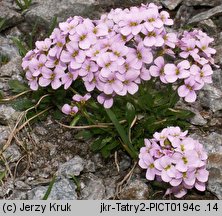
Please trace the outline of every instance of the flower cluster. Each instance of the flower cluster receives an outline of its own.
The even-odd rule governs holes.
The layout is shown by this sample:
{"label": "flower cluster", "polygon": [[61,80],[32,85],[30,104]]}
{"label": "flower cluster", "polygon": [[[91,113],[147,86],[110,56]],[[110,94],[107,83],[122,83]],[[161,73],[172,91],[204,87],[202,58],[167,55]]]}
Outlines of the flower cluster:
{"label": "flower cluster", "polygon": [[179,127],[168,127],[164,129],[159,133],[155,132],[152,139],[145,139],[145,147],[141,148],[139,156],[139,164],[141,168],[146,169],[146,178],[149,180],[154,180],[163,181],[169,183],[172,187],[167,190],[165,194],[169,194],[173,193],[177,198],[181,198],[187,193],[187,189],[191,189],[195,187],[198,191],[203,191],[207,188],[205,185],[208,179],[209,172],[206,170],[206,166],[207,154],[204,149],[202,144],[188,136],[187,135],[187,131],[183,132]]}
{"label": "flower cluster", "polygon": [[[59,28],[55,28],[51,36],[43,41],[37,41],[35,49],[28,52],[24,58],[22,64],[23,68],[26,72],[26,77],[32,90],[37,90],[39,86],[43,87],[50,86],[55,90],[64,85],[64,89],[68,89],[75,80],[79,79],[83,82],[87,92],[95,90],[100,93],[97,98],[99,103],[103,104],[105,108],[110,108],[113,104],[113,99],[116,95],[123,96],[127,94],[135,94],[138,90],[141,83],[151,79],[151,77],[159,77],[163,83],[172,83],[178,80],[183,80],[185,83],[178,88],[178,94],[189,102],[195,101],[196,97],[195,91],[201,89],[205,83],[211,82],[212,69],[210,65],[213,64],[212,54],[216,51],[208,46],[214,40],[201,31],[186,32],[180,36],[175,33],[168,33],[165,27],[173,25],[173,21],[170,17],[168,12],[159,10],[161,8],[151,3],[140,7],[132,7],[129,9],[113,9],[110,13],[102,15],[99,20],[84,19],[78,16],[69,19],[65,22],[59,23]],[[165,62],[164,57],[169,54],[172,58],[171,62]]]}

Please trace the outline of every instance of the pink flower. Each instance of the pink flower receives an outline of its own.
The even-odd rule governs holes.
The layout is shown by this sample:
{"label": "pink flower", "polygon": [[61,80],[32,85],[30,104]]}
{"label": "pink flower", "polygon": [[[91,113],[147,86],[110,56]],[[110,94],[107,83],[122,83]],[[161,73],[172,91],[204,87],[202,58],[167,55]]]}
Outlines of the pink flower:
{"label": "pink flower", "polygon": [[110,59],[113,61],[116,61],[118,65],[123,65],[123,64],[125,61],[124,56],[127,56],[128,52],[128,47],[121,43],[113,43],[111,46],[112,53],[111,51],[110,55]]}
{"label": "pink flower", "polygon": [[119,93],[123,90],[123,84],[117,77],[115,73],[110,73],[107,77],[102,80],[105,82],[103,88],[104,93],[108,95],[113,94],[114,92],[118,94]]}
{"label": "pink flower", "polygon": [[96,43],[96,36],[91,32],[93,24],[89,22],[85,22],[85,23],[79,25],[75,28],[76,32],[76,34],[72,35],[69,36],[70,40],[78,43],[80,48],[84,50],[90,48],[90,46]]}
{"label": "pink flower", "polygon": [[107,52],[107,53],[102,54],[98,57],[97,62],[98,65],[102,68],[100,74],[104,77],[108,77],[111,73],[112,72],[116,71],[118,66],[116,62],[112,61],[111,58],[110,53]]}
{"label": "pink flower", "polygon": [[196,56],[198,52],[198,49],[196,47],[196,40],[194,39],[187,39],[185,38],[181,40],[181,45],[180,47],[183,51],[179,54],[181,57],[186,59],[186,57],[187,59],[189,55],[194,56]]}
{"label": "pink flower", "polygon": [[159,132],[155,132],[152,139],[144,139],[145,146],[140,149],[139,160],[139,166],[144,169],[146,169],[146,178],[149,180],[154,180],[155,177],[161,181],[168,183],[171,188],[167,189],[165,195],[173,193],[175,197],[181,198],[186,194],[188,189],[195,188],[203,192],[206,188],[206,183],[208,179],[209,173],[206,169],[206,153],[204,149],[202,144],[188,136],[187,135],[187,131],[183,131],[178,127],[168,127]]}
{"label": "pink flower", "polygon": [[61,34],[61,32],[57,27],[53,32],[51,36],[50,35],[50,39],[54,40],[53,41],[53,46],[49,51],[49,56],[59,58],[61,52],[63,48],[63,47],[65,44],[66,43],[65,36]]}
{"label": "pink flower", "polygon": [[61,78],[62,82],[63,86],[64,84],[64,89],[68,89],[72,84],[74,80],[76,80],[79,74],[77,70],[73,70],[70,68],[69,72],[64,74]]}
{"label": "pink flower", "polygon": [[118,94],[123,96],[127,94],[127,92],[133,95],[134,94],[138,91],[139,87],[138,86],[135,82],[135,81],[138,77],[139,75],[139,71],[137,71],[137,74],[135,70],[131,70],[129,71],[123,75],[122,74],[118,74],[116,75],[118,79],[122,82],[123,87],[121,91],[119,92],[115,92]]}
{"label": "pink flower", "polygon": [[170,17],[169,13],[165,11],[161,11],[160,14],[160,18],[162,21],[164,25],[173,25],[173,23],[174,23],[172,19],[170,19]]}
{"label": "pink flower", "polygon": [[202,69],[196,65],[192,65],[190,69],[191,74],[195,77],[195,81],[199,82],[200,83],[212,83],[212,79],[211,75],[213,74],[213,71],[210,65],[209,64],[205,64],[207,65],[204,65]]}
{"label": "pink flower", "polygon": [[92,33],[96,35],[98,37],[107,36],[108,34],[108,25],[104,23],[103,24],[102,22],[97,25],[98,26],[93,27]]}
{"label": "pink flower", "polygon": [[146,178],[149,180],[153,180],[155,179],[155,175],[159,172],[158,171],[155,167],[153,158],[149,155],[148,154],[144,155],[141,159],[140,157],[139,163],[139,166],[144,169],[147,169],[146,174]]}
{"label": "pink flower", "polygon": [[161,36],[162,29],[154,29],[153,31],[149,31],[145,29],[142,30],[142,31],[145,36],[145,37],[143,42],[146,47],[151,47],[153,46],[160,47],[164,44],[164,40],[162,34]]}
{"label": "pink flower", "polygon": [[160,172],[161,170],[161,177],[164,182],[169,182],[175,177],[176,169],[174,165],[173,166],[171,157],[168,156],[164,156],[162,157],[154,162],[155,168],[159,170]]}
{"label": "pink flower", "polygon": [[72,42],[67,43],[66,45],[67,51],[63,50],[60,58],[62,62],[66,63],[70,63],[70,68],[74,69],[73,70],[81,68],[82,64],[86,58],[85,53],[84,51],[80,50],[77,43],[70,41]]}
{"label": "pink flower", "polygon": [[91,92],[92,91],[96,88],[100,91],[103,91],[103,84],[104,84],[99,78],[99,73],[98,75],[99,71],[98,73],[93,73],[93,77],[89,76],[86,76],[83,78],[85,87],[86,87],[87,91]]}
{"label": "pink flower", "polygon": [[141,43],[143,42],[139,43],[136,50],[132,50],[128,55],[128,60],[130,61],[134,61],[134,64],[137,64],[137,68],[141,68],[145,62],[145,64],[150,64],[153,60],[153,56],[151,50],[148,48],[144,47],[143,43]]}
{"label": "pink flower", "polygon": [[79,102],[83,104],[91,98],[91,95],[88,93],[83,96],[79,95],[80,94],[75,94],[72,99],[77,102]]}
{"label": "pink flower", "polygon": [[176,164],[176,169],[181,172],[185,172],[191,167],[195,168],[196,167],[200,167],[198,166],[202,163],[201,162],[199,158],[197,153],[192,150],[188,150],[183,153],[184,154],[178,153],[174,153],[173,158]]}
{"label": "pink flower", "polygon": [[45,61],[45,66],[48,68],[52,69],[55,68],[57,70],[65,71],[67,69],[67,65],[59,59],[55,58],[52,58],[48,56],[48,58],[46,62]]}
{"label": "pink flower", "polygon": [[111,108],[113,104],[113,95],[107,95],[103,93],[101,94],[97,97],[98,102],[101,104],[103,104],[103,106],[107,109]]}
{"label": "pink flower", "polygon": [[72,35],[76,32],[75,27],[79,24],[80,20],[80,18],[76,16],[74,18],[69,21],[64,22],[60,23],[59,22],[59,26],[64,35],[68,34]]}
{"label": "pink flower", "polygon": [[216,53],[216,50],[210,47],[209,48],[209,43],[213,42],[210,40],[206,37],[202,39],[199,39],[201,40],[196,42],[197,48],[198,46],[207,57],[211,57],[211,55]]}
{"label": "pink flower", "polygon": [[198,90],[200,90],[203,86],[203,84],[198,83],[194,80],[191,78],[187,78],[189,79],[185,79],[184,84],[185,85],[180,86],[178,89],[178,93],[180,97],[184,97],[185,99],[185,101],[189,102],[193,102],[195,101],[197,96],[196,95],[195,91]]}
{"label": "pink flower", "polygon": [[159,29],[163,27],[163,21],[160,19],[158,9],[156,8],[149,8],[144,14],[145,18],[144,16],[146,22],[144,24],[145,28],[150,32],[154,30],[154,28],[158,28]]}
{"label": "pink flower", "polygon": [[62,112],[67,115],[72,115],[72,116],[76,114],[78,111],[78,107],[76,106],[71,106],[67,104],[65,104],[62,108]]}
{"label": "pink flower", "polygon": [[39,78],[39,85],[43,87],[45,87],[51,84],[52,88],[54,89],[58,89],[62,84],[61,80],[59,79],[64,76],[64,72],[59,71],[55,70],[53,71],[49,69],[46,69],[42,71],[42,77]]}
{"label": "pink flower", "polygon": [[92,80],[94,76],[93,73],[97,72],[98,70],[98,65],[93,61],[86,60],[82,65],[81,69],[79,71],[79,75],[84,77],[85,76],[87,75],[89,79],[90,78]]}
{"label": "pink flower", "polygon": [[131,14],[129,15],[125,18],[126,19],[120,21],[119,24],[120,28],[121,26],[120,32],[125,36],[127,36],[131,34],[136,35],[140,33],[138,32],[140,32],[142,28],[141,21],[142,21],[140,17],[133,18]]}
{"label": "pink flower", "polygon": [[182,185],[180,186],[167,189],[166,193],[165,194],[165,195],[172,194],[177,198],[182,198],[185,194],[186,196],[187,191],[186,187],[185,189]]}
{"label": "pink flower", "polygon": [[46,70],[45,64],[47,60],[47,59],[46,55],[42,54],[41,54],[38,59],[33,58],[30,62],[29,69],[30,70],[33,72],[33,76],[37,76],[36,77],[40,75],[42,72],[42,70]]}
{"label": "pink flower", "polygon": [[166,75],[165,78],[167,82],[172,83],[176,81],[178,79],[183,79],[189,77],[190,73],[187,69],[191,68],[190,67],[190,63],[186,60],[185,60],[181,62],[180,62],[177,66],[173,64],[167,64],[164,66],[164,70]]}
{"label": "pink flower", "polygon": [[35,75],[34,77],[33,74],[29,71],[26,72],[26,77],[29,82],[28,83],[31,89],[35,91],[38,90],[38,79]]}
{"label": "pink flower", "polygon": [[36,45],[37,48],[41,51],[47,52],[50,48],[52,43],[51,39],[47,38],[43,41],[36,41],[35,45]]}
{"label": "pink flower", "polygon": [[177,35],[174,33],[166,33],[168,34],[164,34],[163,37],[163,38],[165,45],[169,46],[169,47],[174,49],[175,48],[178,41]]}
{"label": "pink flower", "polygon": [[159,77],[160,79],[163,83],[167,83],[166,78],[165,80],[165,76],[164,65],[165,67],[164,58],[161,56],[157,58],[154,61],[155,65],[152,65],[149,70],[151,75],[151,76],[155,77]]}

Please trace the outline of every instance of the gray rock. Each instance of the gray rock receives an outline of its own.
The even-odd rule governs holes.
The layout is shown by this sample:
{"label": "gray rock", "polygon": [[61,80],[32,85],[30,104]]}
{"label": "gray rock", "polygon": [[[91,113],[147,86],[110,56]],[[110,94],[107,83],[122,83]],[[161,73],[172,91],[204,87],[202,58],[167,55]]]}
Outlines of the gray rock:
{"label": "gray rock", "polygon": [[22,15],[9,7],[12,6],[6,1],[1,1],[0,12],[0,16],[1,18],[5,18],[6,20],[5,28],[11,27],[14,26],[22,21],[23,19]]}
{"label": "gray rock", "polygon": [[47,190],[47,186],[39,186],[32,189],[33,190],[28,191],[27,196],[28,196],[28,200],[39,200],[43,199],[44,196]]}
{"label": "gray rock", "polygon": [[22,62],[22,60],[20,56],[16,56],[15,58],[11,58],[11,60],[6,64],[1,67],[1,72],[0,76],[3,77],[11,78],[13,75],[17,75],[21,74],[22,70],[21,64]]}
{"label": "gray rock", "polygon": [[141,4],[142,3],[146,4],[147,3],[158,3],[156,4],[160,3],[160,0],[129,0],[131,1],[127,0],[105,0],[107,1],[101,0],[97,0],[100,6],[110,7],[114,8],[119,7],[124,7],[137,6]]}
{"label": "gray rock", "polygon": [[7,105],[0,105],[0,124],[6,125],[9,124],[10,120],[12,119],[14,114],[15,114],[15,110],[11,107]]}
{"label": "gray rock", "polygon": [[104,181],[105,188],[106,192],[106,196],[105,199],[111,199],[115,196],[116,188],[117,184],[116,184],[118,180],[121,177],[117,176],[113,176],[111,177],[105,178]]}
{"label": "gray rock", "polygon": [[41,135],[43,136],[47,134],[48,132],[44,127],[40,126],[36,126],[34,130],[36,133],[36,134]]}
{"label": "gray rock", "polygon": [[84,200],[100,200],[104,199],[105,195],[105,187],[103,183],[103,180],[90,173],[88,174],[86,174],[81,177],[82,181],[81,195],[81,199]]}
{"label": "gray rock", "polygon": [[204,30],[210,35],[215,35],[217,32],[217,28],[218,28],[215,24],[211,19],[207,19],[202,21],[197,25]]}
{"label": "gray rock", "polygon": [[185,27],[184,26],[186,23],[187,25],[187,22],[190,18],[194,10],[193,7],[189,7],[185,5],[182,5],[177,12],[174,20],[175,24],[174,26],[177,28]]}
{"label": "gray rock", "polygon": [[72,181],[68,179],[62,179],[60,180],[55,182],[55,184],[54,184],[51,192],[49,198],[49,200],[75,200],[77,199],[77,195],[75,191],[76,190],[76,186],[73,181]]}
{"label": "gray rock", "polygon": [[0,54],[4,54],[8,55],[11,59],[19,56],[18,50],[17,49],[14,45],[12,41],[13,40],[11,40],[8,38],[2,37],[0,34]]}
{"label": "gray rock", "polygon": [[215,132],[214,132],[205,137],[204,134],[196,134],[190,135],[194,138],[199,140],[204,146],[208,153],[208,163],[207,167],[210,173],[207,188],[212,192],[220,199],[222,199],[222,181],[221,183],[222,175],[222,135]]}
{"label": "gray rock", "polygon": [[203,115],[200,111],[201,109],[202,111],[202,109],[199,103],[198,102],[194,104],[192,105],[194,106],[189,106],[188,104],[181,100],[178,103],[177,101],[176,108],[177,108],[185,110],[188,110],[192,112],[193,114],[194,112],[194,117],[193,117],[189,119],[188,119],[191,124],[196,125],[202,126],[206,124],[207,124],[208,113],[204,112],[203,111]]}
{"label": "gray rock", "polygon": [[12,145],[10,145],[3,153],[4,157],[9,161],[7,162],[15,162],[19,160],[21,156],[21,154],[18,146],[14,144]]}
{"label": "gray rock", "polygon": [[222,110],[222,91],[211,85],[205,85],[203,89],[203,90],[200,91],[199,95],[199,99],[201,103],[202,106],[205,107],[209,108],[211,111],[215,112],[221,110]]}
{"label": "gray rock", "polygon": [[220,6],[217,6],[211,9],[198,14],[193,17],[189,20],[188,24],[192,24],[200,22],[200,21],[208,19],[212,17],[221,15],[222,13],[222,5],[218,5]]}
{"label": "gray rock", "polygon": [[15,27],[13,27],[9,29],[5,32],[6,36],[6,37],[10,39],[12,37],[21,37],[22,35],[22,33],[16,25]]}
{"label": "gray rock", "polygon": [[58,176],[62,176],[61,175],[66,177],[69,178],[74,175],[75,176],[79,176],[81,171],[84,169],[84,163],[83,159],[78,156],[75,156],[74,158],[63,164],[59,167],[58,172]]}
{"label": "gray rock", "polygon": [[19,181],[19,180],[15,182],[15,188],[19,190],[30,190],[31,188],[31,186],[26,183],[22,181]]}
{"label": "gray rock", "polygon": [[120,171],[124,171],[128,169],[128,167],[129,169],[131,165],[131,161],[132,161],[130,157],[128,155],[124,154],[122,157],[122,158],[119,164],[120,170]]}
{"label": "gray rock", "polygon": [[0,189],[0,197],[7,197],[11,195],[14,189],[14,187],[13,180],[9,178],[8,178],[6,182],[3,184],[1,184]]}
{"label": "gray rock", "polygon": [[87,172],[95,172],[96,170],[95,163],[93,161],[89,160],[87,160],[85,164],[85,166],[84,171]]}
{"label": "gray rock", "polygon": [[2,148],[2,147],[5,143],[10,133],[10,128],[7,126],[0,126],[0,148]]}
{"label": "gray rock", "polygon": [[[213,80],[213,84],[214,86],[222,91],[222,70],[220,69],[216,70],[215,70],[212,76]],[[222,53],[218,53],[218,55],[222,54]],[[222,61],[222,57],[221,55],[221,59]]]}
{"label": "gray rock", "polygon": [[189,6],[217,6],[221,4],[221,0],[210,0],[212,1],[206,0],[187,0],[183,1],[183,4]]}
{"label": "gray rock", "polygon": [[143,180],[139,179],[132,179],[127,186],[123,189],[119,195],[119,198],[122,200],[144,200],[148,199],[149,193],[148,187]]}
{"label": "gray rock", "polygon": [[[57,180],[54,184],[50,193],[48,200],[75,200],[77,199],[77,195],[75,191],[76,190],[76,186],[74,184],[71,180],[62,178],[62,179]],[[39,200],[43,198],[47,190],[48,186],[39,186],[34,188],[30,191],[28,191],[28,199],[31,200]]]}
{"label": "gray rock", "polygon": [[39,19],[41,24],[46,28],[48,28],[51,21],[53,17],[57,16],[58,17],[58,21],[64,21],[71,16],[75,16],[77,15],[89,17],[93,17],[98,14],[98,10],[99,10],[98,4],[96,0],[62,0],[58,1],[50,0],[47,1],[43,0],[37,0],[33,1],[34,4],[30,8],[25,15],[25,17],[26,21],[32,23],[37,19]]}
{"label": "gray rock", "polygon": [[195,116],[194,117],[190,119],[190,123],[194,125],[197,125],[202,126],[207,124],[207,122],[202,116],[199,112],[195,112]]}
{"label": "gray rock", "polygon": [[182,1],[183,0],[161,0],[161,2],[164,6],[170,10],[174,10]]}
{"label": "gray rock", "polygon": [[12,195],[7,198],[9,200],[27,200],[27,193],[23,191],[17,190],[13,190],[13,191]]}

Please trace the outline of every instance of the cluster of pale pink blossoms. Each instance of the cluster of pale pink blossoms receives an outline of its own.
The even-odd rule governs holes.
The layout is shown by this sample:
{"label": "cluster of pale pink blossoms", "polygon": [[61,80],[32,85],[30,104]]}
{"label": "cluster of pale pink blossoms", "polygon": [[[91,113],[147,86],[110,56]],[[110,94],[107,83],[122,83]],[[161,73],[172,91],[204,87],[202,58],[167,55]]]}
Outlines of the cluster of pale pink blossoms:
{"label": "cluster of pale pink blossoms", "polygon": [[145,139],[145,147],[141,148],[139,156],[139,164],[141,168],[146,169],[146,178],[149,180],[154,180],[163,181],[169,183],[172,187],[167,190],[165,194],[169,194],[173,193],[177,198],[181,198],[187,193],[187,189],[191,189],[195,187],[198,191],[205,191],[209,173],[206,169],[207,158],[207,154],[204,149],[202,144],[188,136],[187,135],[187,131],[183,132],[179,127],[168,127],[164,129],[159,133],[155,132],[152,139]]}
{"label": "cluster of pale pink blossoms", "polygon": [[[211,83],[211,76],[213,72],[211,66],[214,62],[212,56],[216,51],[209,46],[213,40],[200,30],[195,30],[191,32],[185,32],[181,35],[174,33],[168,33],[165,26],[173,25],[173,21],[169,16],[168,12],[158,10],[161,8],[151,3],[140,7],[132,7],[129,9],[114,9],[109,13],[101,16],[100,20],[95,20],[85,19],[77,16],[70,18],[65,22],[59,24],[59,28],[54,29],[50,37],[42,41],[37,41],[35,49],[28,52],[24,58],[22,64],[23,68],[26,72],[26,77],[32,90],[37,90],[39,86],[43,87],[50,86],[55,90],[64,85],[64,89],[68,89],[76,79],[81,79],[88,93],[96,89],[99,93],[97,100],[106,108],[110,108],[113,104],[113,99],[116,95],[123,96],[127,94],[135,94],[138,90],[141,83],[151,79],[151,77],[159,77],[163,83],[173,83],[180,79],[178,93],[180,97],[184,97],[187,102],[192,102],[196,100],[196,91],[202,88],[205,83]],[[171,61],[167,62],[165,56],[167,55],[171,56]]]}

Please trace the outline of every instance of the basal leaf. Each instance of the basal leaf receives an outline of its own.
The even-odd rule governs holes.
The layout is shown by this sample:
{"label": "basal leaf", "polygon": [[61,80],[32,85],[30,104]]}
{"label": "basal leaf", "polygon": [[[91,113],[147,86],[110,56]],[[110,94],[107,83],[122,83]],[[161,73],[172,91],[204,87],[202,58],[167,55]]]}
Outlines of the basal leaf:
{"label": "basal leaf", "polygon": [[128,123],[130,125],[134,119],[136,114],[135,108],[132,103],[127,102],[126,107],[126,112],[125,116]]}
{"label": "basal leaf", "polygon": [[75,135],[76,140],[77,139],[86,140],[90,140],[88,139],[92,138],[93,134],[88,130],[83,130],[79,132]]}
{"label": "basal leaf", "polygon": [[11,104],[14,109],[18,111],[24,111],[29,108],[33,106],[33,104],[31,100],[27,98],[22,98],[18,100],[12,102]]}
{"label": "basal leaf", "polygon": [[29,89],[27,85],[26,84],[21,82],[18,80],[9,80],[9,81],[8,83],[12,91],[12,92],[16,93],[20,93],[25,91]]}

